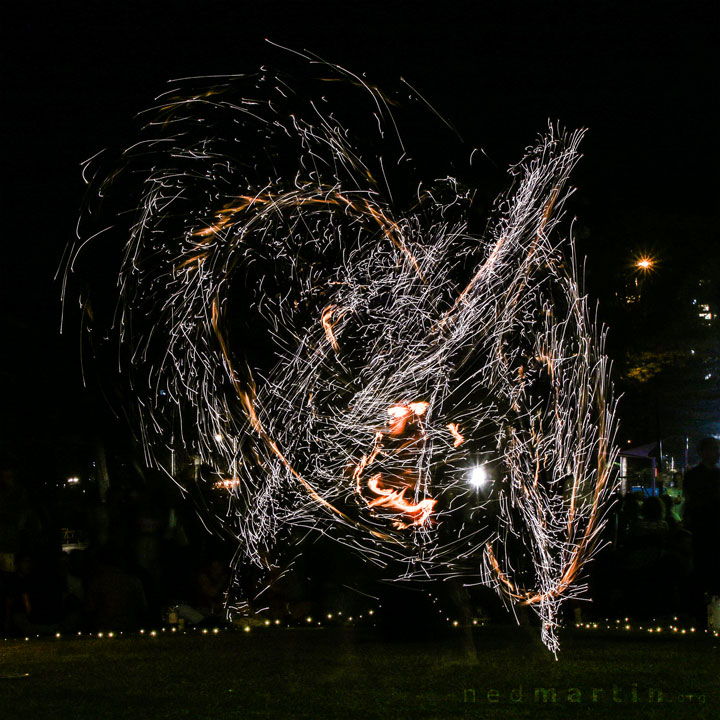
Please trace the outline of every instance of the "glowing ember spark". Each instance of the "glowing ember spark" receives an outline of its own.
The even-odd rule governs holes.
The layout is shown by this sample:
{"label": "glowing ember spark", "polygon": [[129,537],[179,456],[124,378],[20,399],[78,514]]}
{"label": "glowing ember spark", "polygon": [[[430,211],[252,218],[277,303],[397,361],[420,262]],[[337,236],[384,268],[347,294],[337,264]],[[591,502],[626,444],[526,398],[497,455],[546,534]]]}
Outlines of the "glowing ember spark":
{"label": "glowing ember spark", "polygon": [[[401,562],[407,575],[458,574],[498,589],[509,601],[529,604],[541,617],[545,644],[557,651],[557,617],[562,600],[581,593],[581,569],[597,546],[614,480],[614,408],[602,333],[595,328],[578,282],[572,241],[555,238],[582,134],[550,130],[512,171],[513,189],[499,199],[484,237],[469,233],[466,218],[472,195],[451,178],[416,193],[412,210],[400,211],[391,169],[406,170],[408,151],[397,135],[387,96],[336,67],[312,62],[339,83],[309,82],[296,94],[285,77],[263,70],[259,75],[180,82],[160,102],[138,142],[123,154],[123,167],[91,180],[96,197],[123,202],[137,182],[136,209],[111,208],[123,251],[119,273],[121,304],[114,322],[122,366],[129,370],[138,427],[149,463],[165,470],[235,538],[246,560],[262,565],[282,527],[312,527],[379,558]],[[112,236],[88,226],[99,214],[88,210],[67,267]],[[367,104],[368,125],[355,138],[341,122],[363,124],[354,96]],[[494,478],[479,492],[466,478],[479,465]],[[228,493],[212,493],[217,477],[226,478]]]}

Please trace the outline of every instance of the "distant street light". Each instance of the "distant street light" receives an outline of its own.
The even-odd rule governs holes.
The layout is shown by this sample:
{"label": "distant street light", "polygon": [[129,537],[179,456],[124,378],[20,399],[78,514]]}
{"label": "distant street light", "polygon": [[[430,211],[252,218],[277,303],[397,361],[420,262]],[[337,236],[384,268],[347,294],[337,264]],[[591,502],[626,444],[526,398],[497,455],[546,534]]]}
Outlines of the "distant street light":
{"label": "distant street light", "polygon": [[655,262],[653,258],[645,256],[642,256],[635,261],[635,267],[639,270],[643,272],[649,272],[654,268]]}

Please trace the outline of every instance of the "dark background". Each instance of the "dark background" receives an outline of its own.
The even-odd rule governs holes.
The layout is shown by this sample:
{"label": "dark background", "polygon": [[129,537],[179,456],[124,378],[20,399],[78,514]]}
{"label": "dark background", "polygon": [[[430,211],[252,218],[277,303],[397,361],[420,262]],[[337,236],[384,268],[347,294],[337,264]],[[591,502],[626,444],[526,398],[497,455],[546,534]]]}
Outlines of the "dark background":
{"label": "dark background", "polygon": [[[134,141],[137,128],[133,115],[151,105],[172,77],[252,72],[264,63],[293,67],[287,56],[264,40],[311,52],[395,90],[403,77],[456,127],[465,145],[438,136],[425,139],[426,156],[449,173],[478,146],[486,152],[475,172],[483,192],[499,193],[507,187],[505,170],[546,127],[549,119],[571,127],[588,127],[570,212],[578,217],[575,235],[586,264],[588,292],[600,302],[600,318],[610,325],[609,349],[615,361],[617,388],[622,392],[620,441],[645,444],[659,438],[720,433],[719,246],[717,234],[717,13],[714,2],[443,2],[419,10],[419,3],[201,2],[67,2],[31,3],[2,12],[3,146],[1,308],[2,447],[39,475],[58,477],[79,472],[94,436],[121,437],[128,430],[108,412],[100,394],[83,390],[79,358],[80,336],[73,295],[64,334],[60,336],[60,282],[53,279],[68,241],[72,241],[84,191],[79,164],[107,146],[120,150]],[[645,253],[657,258],[656,270],[635,285],[634,259]],[[708,303],[717,318],[709,323],[698,318],[697,302]]]}

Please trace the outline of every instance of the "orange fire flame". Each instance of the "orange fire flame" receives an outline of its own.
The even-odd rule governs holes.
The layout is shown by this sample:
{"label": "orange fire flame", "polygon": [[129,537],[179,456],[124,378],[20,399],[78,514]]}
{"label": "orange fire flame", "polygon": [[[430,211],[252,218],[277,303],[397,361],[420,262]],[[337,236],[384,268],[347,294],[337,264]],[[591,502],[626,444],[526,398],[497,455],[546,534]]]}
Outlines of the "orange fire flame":
{"label": "orange fire flame", "polygon": [[327,338],[333,348],[337,352],[339,349],[339,345],[334,334],[332,320],[334,314],[339,315],[343,311],[336,305],[331,304],[324,309],[321,316],[321,322]]}
{"label": "orange fire flame", "polygon": [[[408,482],[398,490],[381,485],[382,473],[376,473],[367,481],[367,489],[376,497],[366,501],[368,507],[388,508],[402,514],[408,518],[408,522],[398,519],[393,520],[393,525],[400,530],[415,525],[420,526],[426,524],[430,519],[437,500],[427,497],[416,503],[407,500],[404,494],[414,486]],[[396,438],[406,432],[408,423],[418,419],[418,427],[412,429],[422,437],[426,434],[420,420],[429,408],[429,402],[421,401],[409,403],[401,403],[391,406],[387,411],[390,418],[390,429],[376,432],[373,450],[369,455],[363,455],[353,472],[358,494],[362,495],[361,477],[366,468],[370,466],[381,452],[383,439],[386,434]]]}
{"label": "orange fire flame", "polygon": [[236,477],[218,480],[214,483],[213,487],[217,489],[224,489],[229,491],[236,487],[240,486],[240,480]]}
{"label": "orange fire flame", "polygon": [[463,443],[465,438],[459,431],[459,425],[456,423],[450,423],[446,426],[455,439],[454,447],[459,447]]}
{"label": "orange fire flame", "polygon": [[407,515],[414,520],[410,523],[404,523],[398,520],[392,522],[396,527],[403,529],[413,525],[424,525],[430,517],[437,501],[431,498],[426,498],[418,503],[409,503],[404,496],[407,489],[395,490],[381,487],[379,483],[382,475],[378,473],[368,480],[368,489],[379,496],[368,503],[368,507],[389,507]]}

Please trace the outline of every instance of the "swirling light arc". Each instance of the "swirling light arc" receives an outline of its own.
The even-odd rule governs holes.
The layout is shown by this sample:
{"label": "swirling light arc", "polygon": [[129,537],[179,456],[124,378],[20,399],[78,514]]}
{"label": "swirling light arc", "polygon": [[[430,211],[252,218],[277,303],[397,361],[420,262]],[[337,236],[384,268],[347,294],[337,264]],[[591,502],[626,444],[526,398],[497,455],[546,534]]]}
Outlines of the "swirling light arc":
{"label": "swirling light arc", "polygon": [[[376,150],[393,144],[384,127],[396,128],[386,97],[366,82],[339,83],[341,93],[361,93],[376,123],[378,136],[365,147],[342,125],[328,95],[326,77],[294,94],[287,77],[263,71],[259,75],[182,82],[156,109],[141,141],[124,153],[122,170],[92,181],[99,196],[111,196],[119,176],[140,182],[119,272],[121,309],[116,321],[123,359],[132,371],[138,420],[148,461],[169,471],[167,448],[186,453],[210,468],[212,478],[197,481],[201,493],[228,493],[225,514],[217,517],[249,561],[262,563],[281,527],[312,527],[363,550],[373,562],[401,561],[405,577],[459,574],[497,588],[510,600],[533,606],[542,618],[544,642],[557,651],[557,619],[561,601],[582,591],[581,569],[597,547],[614,481],[614,406],[603,332],[596,329],[579,286],[572,239],[555,238],[582,134],[550,129],[511,171],[513,187],[498,199],[485,235],[469,233],[466,217],[472,194],[450,177],[418,192],[414,206],[401,212],[392,205],[386,158]],[[465,474],[482,458],[494,478],[486,494],[468,486]],[[252,360],[253,343],[235,337],[261,327],[266,361]],[[349,78],[343,70],[324,65],[333,80]],[[86,241],[84,235],[71,255],[70,268]],[[174,477],[186,489],[196,481]]]}

